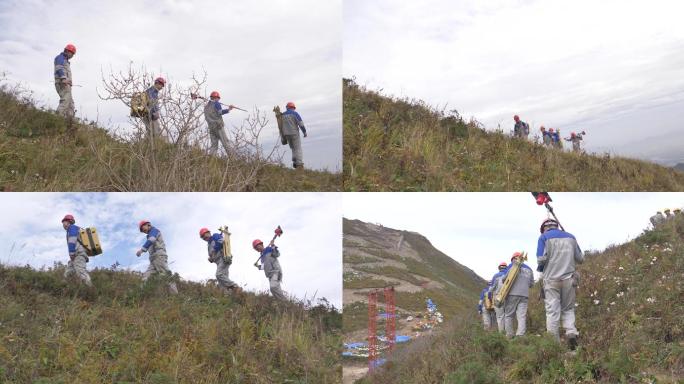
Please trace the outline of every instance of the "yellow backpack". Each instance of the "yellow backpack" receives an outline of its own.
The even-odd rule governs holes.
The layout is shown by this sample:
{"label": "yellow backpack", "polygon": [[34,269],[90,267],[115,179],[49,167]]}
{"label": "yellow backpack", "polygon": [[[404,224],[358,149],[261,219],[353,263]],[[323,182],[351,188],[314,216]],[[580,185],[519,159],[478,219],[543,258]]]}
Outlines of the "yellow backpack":
{"label": "yellow backpack", "polygon": [[88,256],[94,256],[102,254],[102,249],[97,230],[93,226],[88,228],[81,228],[79,234],[78,238],[78,242],[84,247]]}
{"label": "yellow backpack", "polygon": [[232,264],[232,259],[231,244],[230,239],[231,233],[229,232],[228,227],[224,225],[224,226],[220,227],[219,230],[223,235],[224,240],[223,249],[223,257],[225,261],[229,264]]}
{"label": "yellow backpack", "polygon": [[146,91],[133,94],[130,105],[131,105],[131,109],[130,114],[133,117],[140,118],[148,116],[149,112],[148,107],[149,97]]}

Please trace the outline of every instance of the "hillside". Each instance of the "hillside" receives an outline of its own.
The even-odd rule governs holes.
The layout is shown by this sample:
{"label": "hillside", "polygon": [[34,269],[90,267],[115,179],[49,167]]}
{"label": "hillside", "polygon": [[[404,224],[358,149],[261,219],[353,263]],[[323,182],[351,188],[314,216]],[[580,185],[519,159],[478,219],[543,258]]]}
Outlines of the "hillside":
{"label": "hillside", "polygon": [[387,97],[358,85],[353,80],[345,79],[343,91],[344,115],[344,183],[346,191],[519,191],[542,190],[585,191],[681,191],[684,187],[684,174],[673,169],[642,161],[606,155],[602,156],[565,152],[546,148],[539,144],[511,138],[499,132],[485,132],[476,121],[465,122],[456,114],[446,114],[435,110],[420,101]]}
{"label": "hillside", "polygon": [[373,379],[365,378],[361,383],[575,383],[680,383],[684,381],[684,293],[684,218],[680,216],[676,222],[670,222],[655,230],[647,230],[633,241],[587,256],[587,260],[578,268],[583,276],[577,293],[576,322],[580,335],[580,346],[575,354],[568,353],[565,346],[560,346],[545,334],[545,317],[542,302],[538,299],[539,285],[535,285],[530,295],[528,314],[528,335],[510,340],[495,332],[489,333],[482,330],[481,321],[474,310],[464,312],[440,332],[397,349],[393,359],[378,370]]}
{"label": "hillside", "polygon": [[340,339],[341,314],[322,301],[317,306],[306,307],[298,303],[278,303],[266,294],[245,293],[226,298],[214,286],[182,281],[178,286],[180,294],[169,298],[158,280],[141,287],[140,274],[108,269],[94,270],[91,275],[95,288],[89,289],[66,283],[62,277],[64,266],[57,265],[46,270],[0,266],[0,383],[64,383],[147,383],[151,384],[194,383],[340,383],[341,369],[337,352]]}
{"label": "hillside", "polygon": [[367,308],[367,293],[370,289],[394,286],[396,293],[396,306],[399,313],[405,315],[425,310],[425,298],[429,296],[437,305],[439,310],[448,319],[476,306],[480,290],[485,282],[472,271],[458,263],[432,246],[428,239],[417,233],[392,229],[356,220],[344,219],[343,225],[344,303],[344,331],[347,336],[356,331],[364,330],[368,323]]}
{"label": "hillside", "polygon": [[36,107],[32,98],[5,86],[0,86],[0,191],[340,191],[342,184],[342,174],[310,170],[293,170],[277,164],[256,164],[254,159],[238,157],[229,161],[207,155],[199,149],[158,142],[153,144],[145,140],[123,140],[114,138],[109,132],[93,123],[76,122],[76,135],[65,135],[66,121],[52,112]]}

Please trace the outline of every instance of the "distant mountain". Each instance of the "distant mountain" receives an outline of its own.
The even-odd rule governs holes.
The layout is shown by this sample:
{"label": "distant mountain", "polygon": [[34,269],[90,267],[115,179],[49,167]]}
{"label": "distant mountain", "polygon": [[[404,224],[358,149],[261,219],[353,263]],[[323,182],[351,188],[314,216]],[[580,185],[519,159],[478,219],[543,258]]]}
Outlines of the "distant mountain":
{"label": "distant mountain", "polygon": [[425,311],[425,297],[431,298],[447,319],[460,312],[471,311],[476,307],[480,290],[487,283],[470,269],[460,264],[433,246],[428,239],[418,233],[388,228],[378,224],[367,223],[357,220],[344,219],[343,225],[344,239],[344,332],[362,329],[367,326],[367,294],[370,289],[394,286],[396,293],[396,306],[400,312],[407,313]]}

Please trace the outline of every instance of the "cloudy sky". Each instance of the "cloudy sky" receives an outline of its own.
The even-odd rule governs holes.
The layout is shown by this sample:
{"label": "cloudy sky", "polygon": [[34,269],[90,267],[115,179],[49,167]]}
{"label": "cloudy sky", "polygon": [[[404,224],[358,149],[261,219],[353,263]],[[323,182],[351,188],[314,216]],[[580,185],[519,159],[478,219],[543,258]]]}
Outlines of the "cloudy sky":
{"label": "cloudy sky", "polygon": [[434,106],[457,110],[465,117],[474,117],[491,130],[500,126],[507,133],[513,126],[512,115],[518,114],[537,130],[540,125],[559,128],[563,134],[584,130],[588,133],[585,144],[589,151],[608,152],[670,164],[684,161],[683,147],[684,115],[684,24],[680,20],[684,10],[684,3],[676,0],[610,0],[600,1],[580,0],[569,2],[557,0],[458,0],[429,0],[417,2],[346,0],[344,4],[344,77],[357,77],[357,82],[389,95],[422,99]]}
{"label": "cloudy sky", "polygon": [[[547,218],[546,208],[536,205],[531,193],[344,193],[344,214],[345,218],[380,224],[394,229],[414,231],[426,236],[436,248],[468,267],[484,278],[490,278],[496,271],[496,266],[503,261],[509,261],[514,251],[525,251],[529,253],[529,264],[536,270],[536,251],[540,223]],[[659,210],[684,206],[684,193],[551,193],[554,211],[566,230],[576,236],[582,250],[602,250],[612,244],[621,244],[637,236],[650,225],[649,218]]]}
{"label": "cloudy sky", "polygon": [[[307,167],[341,170],[341,41],[342,19],[341,0],[241,0],[226,2],[199,2],[184,0],[140,1],[29,0],[0,0],[0,71],[8,71],[10,80],[25,83],[45,105],[56,108],[58,100],[53,83],[53,59],[69,42],[76,45],[78,54],[71,60],[74,83],[84,86],[73,88],[78,116],[96,119],[108,126],[127,125],[128,109],[116,101],[103,102],[97,98],[96,88],[102,89],[101,72],[126,70],[131,61],[137,67],[143,65],[177,85],[189,84],[189,77],[204,70],[208,73],[208,91],[219,90],[222,96],[222,102],[235,104],[249,110],[256,105],[271,116],[272,106],[294,101],[308,128],[309,137],[302,142]],[[235,111],[224,118],[228,126],[240,125],[246,113]],[[268,130],[270,144],[277,140],[277,129],[273,120]]]}
{"label": "cloudy sky", "polygon": [[104,253],[91,259],[87,268],[109,267],[117,261],[126,269],[144,271],[149,264],[147,254],[137,258],[135,253],[145,241],[145,235],[139,232],[137,225],[140,220],[147,219],[162,232],[167,248],[171,270],[187,280],[200,281],[215,278],[216,266],[207,261],[207,243],[199,238],[199,229],[206,226],[214,233],[220,225],[228,225],[232,233],[231,242],[234,260],[230,270],[231,278],[249,291],[267,291],[269,286],[263,272],[252,266],[259,255],[251,247],[252,240],[259,238],[266,242],[270,241],[277,226],[281,225],[284,233],[276,242],[281,251],[280,262],[284,272],[283,289],[299,298],[325,297],[341,309],[342,260],[341,223],[342,196],[338,193],[44,193],[5,193],[0,201],[0,211],[12,220],[0,220],[0,263],[13,265],[50,266],[57,261],[67,263],[68,257],[65,234],[60,222],[65,213],[73,213],[79,226],[95,226],[99,231]]}

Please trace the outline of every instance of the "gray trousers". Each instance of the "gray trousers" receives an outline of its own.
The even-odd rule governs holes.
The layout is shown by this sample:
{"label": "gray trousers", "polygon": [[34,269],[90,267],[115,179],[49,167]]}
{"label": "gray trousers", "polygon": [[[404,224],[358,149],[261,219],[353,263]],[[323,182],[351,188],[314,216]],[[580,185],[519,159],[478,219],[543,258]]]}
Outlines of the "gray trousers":
{"label": "gray trousers", "polygon": [[299,133],[291,135],[284,135],[287,140],[292,152],[292,157],[293,167],[303,166],[303,156],[301,144],[301,138]]}
{"label": "gray trousers", "polygon": [[287,298],[286,294],[281,288],[282,276],[282,272],[273,272],[269,277],[270,291],[275,298],[281,300],[286,300]]}
{"label": "gray trousers", "polygon": [[[160,274],[164,276],[170,277],[172,273],[168,267],[168,256],[165,254],[150,254],[149,259],[150,263],[147,269],[143,274],[143,281],[147,281],[153,274]],[[178,292],[175,282],[171,281],[169,284],[169,289],[173,294],[177,294]]]}
{"label": "gray trousers", "polygon": [[504,322],[505,316],[505,312],[504,307],[495,307],[496,322],[498,327],[499,332],[504,333],[505,331],[505,320]]}
{"label": "gray trousers", "polygon": [[69,261],[66,269],[64,275],[66,279],[73,275],[80,280],[87,286],[92,286],[91,278],[88,273],[86,268],[87,262],[87,255],[79,253],[77,253],[73,260]]}
{"label": "gray trousers", "polygon": [[60,98],[59,103],[57,110],[57,113],[67,118],[73,118],[75,113],[75,108],[73,99],[72,94],[72,85],[63,84],[60,82],[56,82],[55,85],[56,90]]}
{"label": "gray trousers", "polygon": [[576,297],[575,289],[572,278],[559,281],[545,280],[544,285],[546,321],[547,332],[551,333],[557,340],[560,340],[560,333],[559,328],[562,319],[562,327],[565,329],[566,335],[579,335],[575,325],[575,314],[574,309]]}
{"label": "gray trousers", "polygon": [[213,126],[209,125],[209,134],[211,145],[209,151],[211,155],[215,155],[217,153],[219,140],[220,141],[227,155],[228,154],[229,148],[229,142],[223,126]]}
{"label": "gray trousers", "polygon": [[219,257],[219,258],[216,262],[217,266],[216,277],[219,287],[220,287],[225,291],[237,285],[236,283],[229,279],[229,269],[230,265],[225,261],[223,257]]}
{"label": "gray trousers", "polygon": [[516,317],[517,321],[517,330],[515,333],[516,336],[521,336],[525,334],[526,330],[526,322],[528,299],[529,298],[521,296],[510,295],[506,298],[504,307],[505,315],[505,332],[508,337],[513,337],[514,334],[513,329],[513,318]]}
{"label": "gray trousers", "polygon": [[483,308],[482,316],[483,320],[484,329],[487,330],[492,330],[496,328],[497,321],[495,312]]}
{"label": "gray trousers", "polygon": [[155,120],[153,120],[146,116],[142,118],[142,120],[144,125],[148,136],[157,138],[161,138],[161,134],[160,121],[159,119]]}

